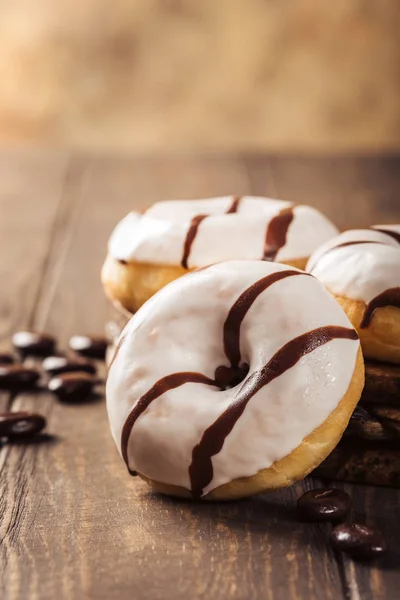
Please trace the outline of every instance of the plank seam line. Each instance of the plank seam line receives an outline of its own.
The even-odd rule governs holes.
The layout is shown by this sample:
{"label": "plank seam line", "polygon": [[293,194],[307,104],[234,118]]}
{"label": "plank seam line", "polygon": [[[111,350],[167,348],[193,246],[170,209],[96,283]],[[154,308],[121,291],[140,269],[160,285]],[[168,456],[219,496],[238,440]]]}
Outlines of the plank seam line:
{"label": "plank seam line", "polygon": [[71,170],[71,159],[69,157],[58,195],[57,204],[54,217],[51,225],[48,240],[47,250],[43,259],[38,276],[39,282],[32,307],[29,313],[28,324],[30,327],[38,304],[42,289],[43,280],[50,260],[51,252],[55,240],[58,227],[58,223],[65,193],[65,188],[68,182]]}
{"label": "plank seam line", "polygon": [[30,324],[39,329],[43,329],[50,311],[62,273],[63,268],[70,248],[80,212],[85,201],[84,186],[88,172],[81,163],[71,160],[65,178],[61,196],[46,258],[43,269],[37,296],[31,314]]}

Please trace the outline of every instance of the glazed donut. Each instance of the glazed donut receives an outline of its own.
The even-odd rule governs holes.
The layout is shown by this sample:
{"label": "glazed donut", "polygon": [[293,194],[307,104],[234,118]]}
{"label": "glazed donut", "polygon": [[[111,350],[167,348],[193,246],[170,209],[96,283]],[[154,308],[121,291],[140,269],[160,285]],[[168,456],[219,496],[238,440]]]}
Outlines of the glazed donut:
{"label": "glazed donut", "polygon": [[193,269],[224,261],[237,259],[278,261],[300,268],[304,268],[308,257],[318,246],[338,233],[336,227],[314,208],[283,201],[247,196],[185,201],[168,201],[156,203],[143,214],[131,212],[116,227],[110,239],[107,258],[102,271],[102,280],[107,295],[133,313],[149,298],[166,284]]}
{"label": "glazed donut", "polygon": [[138,474],[155,489],[163,493],[197,499],[233,499],[288,485],[309,473],[328,455],[340,439],[360,396],[364,381],[363,359],[357,334],[339,306],[318,280],[302,271],[281,264],[258,261],[230,261],[192,272],[166,286],[136,313],[122,333],[110,366],[106,389],[108,414],[115,443],[131,474]]}
{"label": "glazed donut", "polygon": [[347,231],[325,243],[310,257],[306,270],[319,279],[336,298],[346,313],[359,334],[364,356],[372,359],[400,364],[400,225],[375,225],[371,229]]}

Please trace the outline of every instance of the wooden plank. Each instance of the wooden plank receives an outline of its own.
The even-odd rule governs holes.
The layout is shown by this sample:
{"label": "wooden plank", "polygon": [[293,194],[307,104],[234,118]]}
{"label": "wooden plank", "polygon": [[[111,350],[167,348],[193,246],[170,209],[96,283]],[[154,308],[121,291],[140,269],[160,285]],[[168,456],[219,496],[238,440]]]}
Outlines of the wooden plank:
{"label": "wooden plank", "polygon": [[[68,176],[69,158],[66,153],[17,151],[7,152],[1,151],[0,156],[0,238],[7,251],[0,254],[0,276],[6,284],[2,289],[0,317],[1,345],[2,350],[9,350],[9,337],[13,330],[32,325],[40,289],[40,283],[48,261],[48,252],[56,225],[57,216],[62,199],[62,190]],[[19,495],[24,488],[27,475],[23,466],[26,456],[34,456],[37,450],[35,445],[27,447],[19,446],[17,452],[12,444],[5,444],[0,451],[1,488],[0,497],[0,560],[3,567],[21,559],[13,550],[15,525],[22,516],[25,499],[19,502]],[[23,403],[24,396],[0,392],[0,410],[37,409],[34,395],[28,396]],[[16,456],[21,462],[13,475],[14,479],[8,479],[9,460]],[[2,576],[0,580],[0,589],[5,596],[5,580]],[[16,579],[16,597],[19,593],[21,581]]]}
{"label": "wooden plank", "polygon": [[3,149],[0,153],[0,238],[3,250],[0,254],[0,279],[2,283],[0,326],[0,348],[6,348],[10,333],[18,326],[27,326],[37,297],[40,280],[40,274],[44,268],[47,256],[46,252],[49,245],[67,167],[68,157],[65,153],[35,152],[24,152],[20,151],[6,152]]}
{"label": "wooden plank", "polygon": [[[5,151],[3,148],[0,152],[0,237],[2,248],[0,255],[1,304],[0,311],[0,351],[9,351],[9,336],[15,328],[29,325],[39,289],[40,275],[46,262],[47,252],[61,195],[62,187],[68,164],[68,154],[61,152],[31,151]],[[12,404],[13,396],[0,390],[0,411],[8,411]],[[0,449],[0,473],[10,449],[7,445]]]}
{"label": "wooden plank", "polygon": [[[68,598],[107,600],[135,598],[212,598],[252,599],[343,598],[343,588],[348,598],[351,583],[367,594],[373,585],[357,572],[353,579],[342,576],[327,542],[328,528],[297,523],[294,514],[295,499],[311,482],[300,483],[290,489],[241,502],[211,505],[193,504],[149,494],[146,484],[128,477],[111,440],[103,401],[79,407],[61,406],[48,393],[33,397],[24,393],[13,402],[15,407],[34,407],[48,416],[50,432],[58,436],[51,444],[12,448],[3,467],[0,493],[2,513],[1,536],[3,596],[10,600]],[[291,193],[306,183],[306,177],[296,178],[297,167],[292,166],[292,183],[281,191],[284,169],[265,159],[245,162],[235,157],[172,157],[168,159],[122,159],[103,156],[92,160],[83,157],[72,160],[54,228],[50,253],[43,273],[31,323],[57,333],[63,345],[72,332],[100,331],[108,313],[98,278],[108,236],[115,222],[131,208],[140,208],[159,198],[204,196],[228,193]],[[333,190],[326,192],[332,200],[345,194],[341,178],[336,177]],[[316,160],[311,168],[304,165],[300,170],[313,171],[322,191],[324,182],[317,177],[318,167]],[[390,598],[397,578],[394,573],[383,597]],[[257,177],[257,172],[273,174],[274,182]],[[365,184],[358,190],[355,182],[352,190],[360,196]],[[336,166],[346,172],[347,167],[338,161]],[[374,505],[373,518],[380,507]],[[322,168],[329,174],[329,164]],[[387,519],[381,510],[379,518]]]}

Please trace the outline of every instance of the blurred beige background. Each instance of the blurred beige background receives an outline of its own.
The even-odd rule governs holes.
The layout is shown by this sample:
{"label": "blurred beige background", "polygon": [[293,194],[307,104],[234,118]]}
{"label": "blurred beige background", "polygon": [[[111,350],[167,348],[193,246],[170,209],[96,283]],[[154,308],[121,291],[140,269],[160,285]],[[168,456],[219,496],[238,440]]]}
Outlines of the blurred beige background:
{"label": "blurred beige background", "polygon": [[113,0],[3,0],[0,5],[0,143],[40,143],[95,148],[126,148],[143,151],[184,149],[219,150],[315,150],[320,151],[387,150],[400,148],[400,0]]}

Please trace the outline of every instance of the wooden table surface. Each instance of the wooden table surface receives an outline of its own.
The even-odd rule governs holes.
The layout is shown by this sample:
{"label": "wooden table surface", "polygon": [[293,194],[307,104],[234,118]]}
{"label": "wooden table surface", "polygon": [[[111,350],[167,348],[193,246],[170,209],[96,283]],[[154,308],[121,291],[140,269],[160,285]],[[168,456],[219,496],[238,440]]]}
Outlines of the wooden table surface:
{"label": "wooden table surface", "polygon": [[[238,599],[311,600],[338,599],[364,600],[400,597],[400,545],[399,490],[337,483],[353,496],[356,520],[380,526],[390,545],[388,556],[375,565],[361,565],[333,552],[327,543],[329,525],[298,523],[294,511],[296,497],[317,483],[309,478],[286,490],[238,502],[202,504],[179,501],[151,494],[144,482],[129,477],[111,439],[103,400],[78,407],[60,405],[49,393],[8,395],[0,392],[0,410],[33,409],[46,415],[52,439],[28,445],[4,444],[0,451],[0,593],[4,600],[85,600]],[[70,155],[59,151],[4,151],[0,151],[0,349],[7,349],[11,332],[28,325],[54,333],[63,347],[72,333],[102,332],[108,314],[98,277],[111,228],[128,210],[141,208],[158,199],[230,194],[264,194],[318,206],[342,228],[400,221],[400,156],[311,158],[265,156],[131,157]]]}

